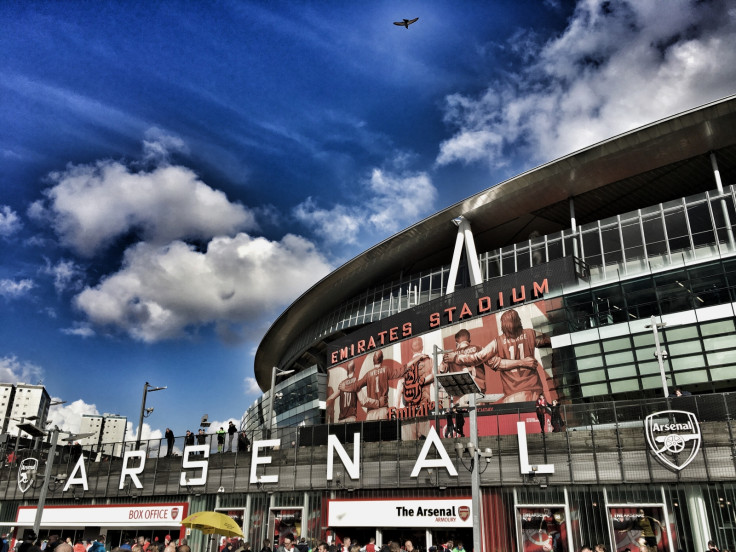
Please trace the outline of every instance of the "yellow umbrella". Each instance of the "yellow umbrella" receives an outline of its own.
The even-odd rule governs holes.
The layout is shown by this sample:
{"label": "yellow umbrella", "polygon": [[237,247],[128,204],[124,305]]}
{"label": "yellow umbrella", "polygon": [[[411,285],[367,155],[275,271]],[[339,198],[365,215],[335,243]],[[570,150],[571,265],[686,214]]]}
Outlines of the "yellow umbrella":
{"label": "yellow umbrella", "polygon": [[222,513],[211,511],[204,511],[192,514],[185,518],[181,523],[184,527],[201,530],[204,534],[215,534],[230,537],[238,537],[245,538],[242,530],[232,518]]}

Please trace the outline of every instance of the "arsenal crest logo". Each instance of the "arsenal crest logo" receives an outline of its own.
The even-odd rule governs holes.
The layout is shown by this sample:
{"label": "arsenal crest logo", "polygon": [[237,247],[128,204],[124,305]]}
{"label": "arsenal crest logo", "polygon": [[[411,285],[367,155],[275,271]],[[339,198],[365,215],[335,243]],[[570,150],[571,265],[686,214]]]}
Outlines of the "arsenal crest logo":
{"label": "arsenal crest logo", "polygon": [[19,466],[18,473],[18,486],[21,493],[26,493],[33,483],[37,472],[39,461],[35,458],[28,458],[23,460]]}
{"label": "arsenal crest logo", "polygon": [[171,516],[172,520],[176,520],[178,517],[179,512],[179,508],[177,507],[173,507],[171,510]]}
{"label": "arsenal crest logo", "polygon": [[698,421],[694,414],[686,411],[672,410],[655,412],[645,418],[645,430],[648,443],[656,458],[664,465],[673,470],[681,470],[693,461],[699,450],[702,438]]}
{"label": "arsenal crest logo", "polygon": [[465,521],[469,518],[470,514],[470,508],[467,506],[460,506],[458,509],[458,514],[462,521]]}

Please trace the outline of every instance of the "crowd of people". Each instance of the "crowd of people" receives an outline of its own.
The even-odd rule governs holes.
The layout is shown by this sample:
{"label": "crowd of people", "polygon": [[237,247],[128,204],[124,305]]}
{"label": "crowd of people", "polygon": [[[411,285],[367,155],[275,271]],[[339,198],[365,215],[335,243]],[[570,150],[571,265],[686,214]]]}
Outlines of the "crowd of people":
{"label": "crowd of people", "polygon": [[[218,453],[229,452],[248,452],[250,445],[250,440],[244,430],[239,431],[231,420],[226,431],[222,426],[215,432]],[[195,441],[197,445],[206,445],[208,436],[203,429],[199,429],[197,435],[190,430],[187,430],[184,438],[184,446],[195,446]],[[175,438],[174,434],[171,428],[166,428],[164,436],[167,446],[166,453],[166,457],[170,457],[174,454]]]}
{"label": "crowd of people", "polygon": [[[56,534],[52,534],[46,539],[39,542],[37,534],[32,530],[26,530],[22,539],[17,542],[13,552],[106,552],[109,548],[106,543],[106,535],[100,535],[94,540],[84,540],[80,539],[75,542],[70,538],[62,539]],[[112,548],[112,552],[192,552],[184,539],[179,545],[172,539],[171,535],[166,535],[162,542],[156,536],[152,542],[150,538],[140,536],[135,539],[126,539],[118,546]],[[0,552],[10,552],[8,539],[8,535],[3,535],[0,547]]]}
{"label": "crowd of people", "polygon": [[[288,535],[282,539],[281,544],[272,549],[270,541],[266,540],[259,552],[466,552],[462,542],[452,540],[427,548],[415,546],[412,540],[404,539],[399,541],[391,540],[380,546],[376,545],[375,538],[371,537],[368,542],[362,544],[355,542],[348,536],[330,543],[313,540],[308,542],[304,536],[297,540],[293,535]],[[250,548],[226,550],[222,547],[219,552],[252,552]]]}

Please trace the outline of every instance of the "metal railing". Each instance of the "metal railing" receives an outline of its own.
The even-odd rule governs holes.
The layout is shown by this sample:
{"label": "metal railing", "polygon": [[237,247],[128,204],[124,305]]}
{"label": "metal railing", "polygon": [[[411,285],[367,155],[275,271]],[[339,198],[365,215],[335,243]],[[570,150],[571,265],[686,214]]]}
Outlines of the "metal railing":
{"label": "metal railing", "polygon": [[[557,433],[531,433],[539,424],[531,405],[478,405],[479,449],[490,448],[493,452],[480,478],[483,486],[543,484],[547,485],[657,483],[736,481],[736,444],[732,419],[736,409],[736,392],[674,398],[564,405],[561,414],[567,425]],[[271,463],[257,466],[256,481],[251,481],[252,450],[217,453],[216,435],[206,435],[209,451],[207,481],[203,486],[181,485],[181,473],[191,478],[200,475],[202,470],[182,470],[183,436],[176,439],[170,458],[166,456],[167,445],[163,439],[141,441],[146,454],[140,479],[144,488],[139,489],[126,477],[121,487],[122,451],[134,450],[135,443],[123,443],[81,448],[89,490],[83,493],[79,484],[63,490],[77,463],[81,450],[60,445],[53,460],[49,498],[124,498],[185,494],[377,489],[422,489],[428,487],[469,487],[470,475],[456,454],[456,443],[467,443],[469,427],[466,423],[466,437],[441,438],[459,476],[453,477],[445,469],[421,470],[418,477],[410,476],[426,440],[407,436],[425,435],[433,425],[442,436],[444,416],[426,418],[274,429],[274,438],[280,439],[279,447],[260,449],[259,456],[271,456]],[[644,420],[648,414],[669,409],[692,411],[701,425],[702,443],[699,455],[684,471],[671,471],[659,463],[649,451],[644,431]],[[360,434],[360,476],[353,480],[336,454],[332,480],[327,480],[327,435],[335,435],[352,458],[354,433]],[[33,500],[39,493],[38,484],[23,494],[17,486],[17,462],[6,461],[13,447],[7,443],[0,450],[4,461],[0,467],[0,500]],[[516,421],[527,421],[530,464],[555,464],[555,473],[542,479],[520,474]],[[41,473],[49,450],[43,446],[33,454],[40,459]],[[278,483],[258,483],[261,474],[277,475]],[[104,448],[108,446],[121,452],[109,455]],[[439,458],[436,448],[431,449],[429,458]],[[251,441],[261,437],[250,434]]]}

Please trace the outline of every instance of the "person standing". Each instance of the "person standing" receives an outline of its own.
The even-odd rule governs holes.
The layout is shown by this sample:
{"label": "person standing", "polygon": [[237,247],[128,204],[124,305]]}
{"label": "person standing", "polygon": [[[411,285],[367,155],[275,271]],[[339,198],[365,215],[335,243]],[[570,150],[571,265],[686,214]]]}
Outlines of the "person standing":
{"label": "person standing", "polygon": [[197,444],[200,445],[206,445],[207,443],[207,435],[205,434],[204,429],[199,429],[197,436]]}
{"label": "person standing", "polygon": [[544,394],[540,393],[537,400],[536,405],[536,412],[539,422],[542,433],[545,433],[546,420],[546,416],[548,409],[548,405]]}
{"label": "person standing", "polygon": [[554,399],[551,406],[549,407],[550,417],[551,425],[552,423],[553,432],[560,432],[565,424],[562,418],[560,411],[561,406],[557,400],[558,399]]}
{"label": "person standing", "polygon": [[453,402],[451,401],[449,406],[445,412],[446,425],[444,433],[445,438],[451,438],[455,436],[455,425],[454,421]]}
{"label": "person standing", "polygon": [[465,415],[465,410],[457,405],[454,407],[455,411],[455,426],[456,436],[465,437],[464,432],[465,418],[464,413]]}
{"label": "person standing", "polygon": [[235,452],[237,451],[233,447],[234,440],[236,435],[238,431],[232,420],[231,422],[230,420],[229,425],[227,432],[228,434],[228,443],[226,451]]}
{"label": "person standing", "polygon": [[250,442],[244,429],[239,433],[238,440],[238,452],[247,452],[249,445],[250,447]]}
{"label": "person standing", "polygon": [[89,552],[105,552],[105,535],[100,535],[97,540],[93,541],[88,551]]}
{"label": "person standing", "polygon": [[193,433],[189,430],[186,431],[185,440],[185,446],[193,446],[195,437]]}
{"label": "person standing", "polygon": [[222,425],[216,433],[217,437],[217,449],[218,453],[222,453],[223,451],[224,446],[225,442],[225,435],[226,433]]}
{"label": "person standing", "polygon": [[167,444],[166,458],[171,456],[173,450],[174,444],[175,439],[173,431],[167,427],[165,431],[165,437]]}

